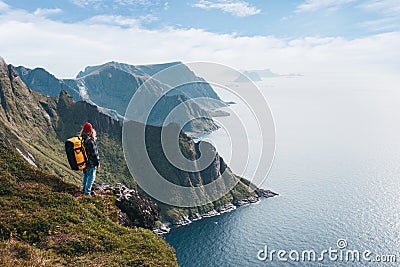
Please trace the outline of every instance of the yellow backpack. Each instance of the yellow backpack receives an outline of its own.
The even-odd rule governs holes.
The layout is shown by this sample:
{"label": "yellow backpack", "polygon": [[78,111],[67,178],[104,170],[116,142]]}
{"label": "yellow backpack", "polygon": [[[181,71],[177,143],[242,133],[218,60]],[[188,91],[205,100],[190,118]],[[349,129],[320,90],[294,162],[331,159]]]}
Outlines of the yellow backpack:
{"label": "yellow backpack", "polygon": [[65,142],[65,148],[68,160],[69,163],[72,170],[81,170],[85,169],[87,165],[88,159],[84,145],[84,139],[81,137],[76,137],[78,136],[70,138]]}

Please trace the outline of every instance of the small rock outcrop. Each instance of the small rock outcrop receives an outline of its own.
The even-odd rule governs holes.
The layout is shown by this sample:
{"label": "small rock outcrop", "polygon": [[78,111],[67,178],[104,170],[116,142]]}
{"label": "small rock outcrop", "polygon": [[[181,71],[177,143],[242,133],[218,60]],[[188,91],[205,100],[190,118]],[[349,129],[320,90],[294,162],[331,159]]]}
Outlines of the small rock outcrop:
{"label": "small rock outcrop", "polygon": [[120,209],[119,222],[122,225],[129,227],[140,227],[148,229],[154,229],[155,223],[159,217],[160,208],[156,203],[149,198],[135,190],[127,187],[123,184],[119,183],[114,186],[109,185],[101,183],[95,183],[93,186],[93,190],[102,192],[111,191],[115,195],[116,199],[116,206]]}
{"label": "small rock outcrop", "polygon": [[278,196],[279,194],[274,192],[270,190],[269,190],[260,189],[256,190],[256,193],[258,197],[264,197],[266,198]]}

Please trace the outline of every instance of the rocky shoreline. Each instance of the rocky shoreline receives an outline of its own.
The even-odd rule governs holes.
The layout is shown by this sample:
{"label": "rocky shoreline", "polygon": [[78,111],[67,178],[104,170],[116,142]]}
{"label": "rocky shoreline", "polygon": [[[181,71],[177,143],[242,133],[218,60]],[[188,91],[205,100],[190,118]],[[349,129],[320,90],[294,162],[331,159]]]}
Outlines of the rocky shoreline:
{"label": "rocky shoreline", "polygon": [[120,224],[129,227],[141,227],[154,230],[152,231],[158,235],[163,235],[169,233],[171,229],[187,225],[199,220],[220,215],[224,213],[231,212],[239,207],[257,203],[260,201],[260,198],[268,198],[277,196],[278,194],[270,190],[257,189],[254,195],[245,199],[235,201],[204,213],[196,213],[191,216],[185,216],[174,222],[165,222],[159,227],[154,229],[155,223],[159,218],[160,209],[156,203],[146,196],[140,193],[136,190],[119,183],[114,186],[102,183],[94,183],[92,189],[97,194],[102,194],[110,192],[116,197],[116,205],[119,209],[118,219]]}
{"label": "rocky shoreline", "polygon": [[199,220],[220,215],[224,213],[231,212],[239,207],[257,203],[260,201],[260,198],[268,198],[278,196],[279,194],[274,192],[270,190],[258,189],[255,195],[248,198],[237,201],[233,203],[228,203],[221,207],[214,209],[202,214],[196,213],[191,216],[184,216],[179,220],[173,223],[169,222],[163,223],[159,228],[153,229],[153,232],[158,235],[168,234],[172,228],[175,228],[187,225]]}

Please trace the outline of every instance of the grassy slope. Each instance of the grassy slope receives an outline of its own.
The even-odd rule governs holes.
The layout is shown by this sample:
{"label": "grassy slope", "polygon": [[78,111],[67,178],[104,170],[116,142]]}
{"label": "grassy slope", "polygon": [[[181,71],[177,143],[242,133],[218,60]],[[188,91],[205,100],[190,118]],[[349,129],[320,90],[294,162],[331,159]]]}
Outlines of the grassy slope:
{"label": "grassy slope", "polygon": [[0,144],[0,265],[11,266],[55,266],[59,265],[80,266],[173,266],[177,265],[173,249],[161,238],[154,235],[151,231],[139,228],[131,229],[121,226],[114,222],[118,218],[113,196],[82,197],[78,194],[78,188],[71,184],[65,183],[56,176],[45,173],[28,165],[22,157],[13,151]]}

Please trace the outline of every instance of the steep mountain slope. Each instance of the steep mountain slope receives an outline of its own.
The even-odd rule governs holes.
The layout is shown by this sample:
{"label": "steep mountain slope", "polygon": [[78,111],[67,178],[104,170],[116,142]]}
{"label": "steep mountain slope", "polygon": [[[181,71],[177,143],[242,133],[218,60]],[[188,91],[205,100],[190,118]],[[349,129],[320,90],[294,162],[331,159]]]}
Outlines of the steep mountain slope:
{"label": "steep mountain slope", "polygon": [[119,181],[131,186],[135,185],[125,164],[121,146],[121,123],[100,112],[97,107],[85,102],[74,102],[72,98],[63,90],[59,97],[48,97],[27,88],[18,75],[14,67],[6,64],[3,59],[0,63],[0,98],[1,102],[0,111],[0,141],[7,145],[16,149],[34,164],[46,171],[60,176],[69,181],[78,183],[81,178],[81,173],[70,170],[66,159],[64,149],[64,142],[67,137],[76,135],[85,121],[91,121],[101,137],[98,144],[105,147],[99,151],[102,159],[102,167],[98,174],[98,179],[104,182],[113,183]]}
{"label": "steep mountain slope", "polygon": [[89,197],[80,196],[78,187],[64,182],[56,176],[48,174],[31,166],[18,154],[0,143],[0,266],[177,266],[176,257],[173,250],[163,239],[158,237],[149,230],[141,228],[127,228],[118,224],[118,209],[115,204],[115,197],[108,195]]}
{"label": "steep mountain slope", "polygon": [[[162,117],[166,117],[171,109],[184,102],[188,99],[204,97],[220,100],[218,96],[209,84],[206,83],[202,78],[198,77],[188,68],[184,65],[178,62],[165,64],[138,66],[131,65],[114,62],[110,62],[105,64],[97,66],[87,67],[84,72],[79,72],[77,79],[58,79],[43,69],[39,68],[31,70],[21,66],[17,68],[19,75],[29,88],[49,96],[57,96],[61,90],[65,90],[73,97],[75,101],[84,100],[104,108],[102,111],[116,119],[121,119],[125,112],[131,98],[140,86],[144,86],[142,91],[153,98],[161,96],[174,85],[189,81],[199,81],[188,85],[184,85],[171,91],[156,104],[156,108]],[[198,117],[183,128],[187,131],[209,131],[218,128],[212,119],[202,119],[205,118],[211,118],[213,109],[223,106],[205,102],[199,105],[186,102],[187,109],[184,111],[189,122]],[[149,79],[153,74],[172,66],[176,66],[174,75],[159,75],[160,80]],[[148,123],[157,126],[161,126],[158,118],[150,116]]]}
{"label": "steep mountain slope", "polygon": [[18,75],[14,67],[5,63],[4,60],[0,60],[0,97],[1,101],[0,112],[0,137],[3,143],[16,148],[26,158],[30,159],[32,163],[39,165],[42,169],[65,176],[69,176],[70,180],[79,179],[78,174],[70,170],[64,162],[62,142],[57,137],[54,127],[58,119],[56,112],[57,99],[53,98],[48,98],[27,88]]}

